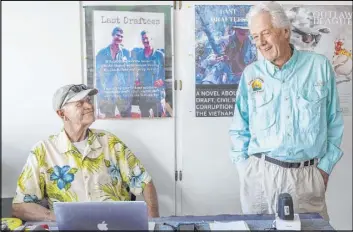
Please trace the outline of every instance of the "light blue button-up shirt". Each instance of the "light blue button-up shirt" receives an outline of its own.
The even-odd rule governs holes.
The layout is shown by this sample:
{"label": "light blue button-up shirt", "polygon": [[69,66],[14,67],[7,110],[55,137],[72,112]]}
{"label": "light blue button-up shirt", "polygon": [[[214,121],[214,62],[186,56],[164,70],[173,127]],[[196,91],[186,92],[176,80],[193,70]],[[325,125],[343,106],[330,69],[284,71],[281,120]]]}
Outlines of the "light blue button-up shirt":
{"label": "light blue button-up shirt", "polygon": [[280,69],[267,60],[259,60],[247,66],[243,72],[239,85],[236,98],[234,115],[229,132],[232,145],[230,155],[233,163],[237,163],[246,159],[251,155],[257,153],[264,153],[273,158],[288,162],[300,162],[315,158],[319,159],[318,167],[329,174],[343,154],[340,148],[343,132],[343,121],[335,79],[335,74],[329,61],[325,56],[311,52],[297,50],[292,46],[293,54],[289,61]]}

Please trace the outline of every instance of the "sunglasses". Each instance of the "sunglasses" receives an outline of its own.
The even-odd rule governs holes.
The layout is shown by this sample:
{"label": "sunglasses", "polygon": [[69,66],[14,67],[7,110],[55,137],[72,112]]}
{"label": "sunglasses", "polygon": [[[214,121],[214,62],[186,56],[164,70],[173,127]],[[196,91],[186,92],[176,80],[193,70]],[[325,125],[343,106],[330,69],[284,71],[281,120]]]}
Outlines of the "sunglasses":
{"label": "sunglasses", "polygon": [[121,34],[115,34],[116,38],[117,37],[123,38],[124,36]]}
{"label": "sunglasses", "polygon": [[302,42],[307,43],[312,43],[310,42],[314,41],[314,45],[315,45],[319,42],[321,38],[321,34],[316,34],[308,33],[304,32],[299,29],[295,27],[294,28],[292,31],[299,34],[300,36],[301,34]]}
{"label": "sunglasses", "polygon": [[62,103],[61,104],[60,109],[63,105],[63,104],[65,101],[67,97],[70,92],[71,91],[76,93],[80,92],[84,90],[86,90],[89,88],[84,84],[80,84],[78,85],[74,85],[69,88],[64,98],[62,99],[64,99]]}
{"label": "sunglasses", "polygon": [[74,85],[70,87],[68,93],[71,89],[73,92],[77,92],[76,93],[81,91],[83,90],[87,90],[88,88],[85,84],[81,84],[79,85]]}

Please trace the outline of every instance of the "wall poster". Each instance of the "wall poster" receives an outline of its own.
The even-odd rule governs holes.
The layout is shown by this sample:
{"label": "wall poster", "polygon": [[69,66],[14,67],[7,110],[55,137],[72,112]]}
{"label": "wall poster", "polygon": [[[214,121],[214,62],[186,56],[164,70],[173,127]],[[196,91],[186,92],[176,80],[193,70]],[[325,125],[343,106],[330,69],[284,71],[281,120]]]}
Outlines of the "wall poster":
{"label": "wall poster", "polygon": [[197,5],[195,8],[195,61],[196,69],[195,78],[196,76],[195,107],[196,117],[232,117],[234,112],[235,95],[241,75],[245,67],[257,59],[257,53],[255,45],[251,43],[250,35],[246,18],[246,15],[250,8],[250,5]]}
{"label": "wall poster", "polygon": [[172,27],[170,6],[143,6],[85,6],[85,13],[86,50],[87,58],[87,84],[98,89],[98,93],[95,104],[97,119],[140,118],[152,118],[173,117],[172,109],[173,105],[172,93],[172,46],[171,31]]}
{"label": "wall poster", "polygon": [[336,82],[340,100],[341,109],[344,116],[352,116],[352,5],[283,5],[292,24],[292,30],[291,41],[298,50],[307,50],[316,52],[324,55],[330,60],[336,75]]}

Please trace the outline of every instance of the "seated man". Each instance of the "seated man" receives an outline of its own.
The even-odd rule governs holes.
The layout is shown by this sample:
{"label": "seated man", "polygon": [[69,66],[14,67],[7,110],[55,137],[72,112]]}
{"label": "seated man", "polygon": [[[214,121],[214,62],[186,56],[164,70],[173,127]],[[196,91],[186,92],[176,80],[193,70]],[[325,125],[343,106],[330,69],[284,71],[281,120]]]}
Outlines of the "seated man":
{"label": "seated man", "polygon": [[[55,216],[53,212],[53,202],[118,201],[130,201],[130,196],[128,189],[136,196],[142,193],[147,204],[149,217],[159,217],[157,196],[151,177],[140,162],[123,142],[113,134],[102,130],[88,129],[95,120],[94,110],[91,99],[98,91],[94,89],[89,89],[84,85],[68,85],[62,87],[54,94],[53,101],[54,109],[63,121],[64,126],[60,133],[37,143],[32,150],[18,180],[16,194],[13,201],[13,216],[28,221],[55,221]],[[40,205],[41,200],[48,200],[49,209]]]}

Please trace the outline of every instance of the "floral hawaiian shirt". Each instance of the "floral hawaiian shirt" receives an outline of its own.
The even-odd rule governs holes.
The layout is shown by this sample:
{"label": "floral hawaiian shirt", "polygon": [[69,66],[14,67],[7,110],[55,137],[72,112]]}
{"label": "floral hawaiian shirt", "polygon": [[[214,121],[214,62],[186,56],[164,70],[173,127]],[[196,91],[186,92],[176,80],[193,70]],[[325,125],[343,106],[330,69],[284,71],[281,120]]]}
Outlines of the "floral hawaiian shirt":
{"label": "floral hawaiian shirt", "polygon": [[82,155],[68,138],[64,130],[57,135],[50,136],[47,140],[38,142],[33,148],[19,177],[17,184],[16,194],[12,203],[39,203],[45,198],[48,200],[49,208],[53,210],[53,202],[72,202],[95,201],[130,201],[130,195],[128,190],[135,195],[140,195],[143,191],[145,185],[151,181],[151,177],[137,158],[119,138],[108,132],[100,130],[89,129],[88,138],[88,142]]}

